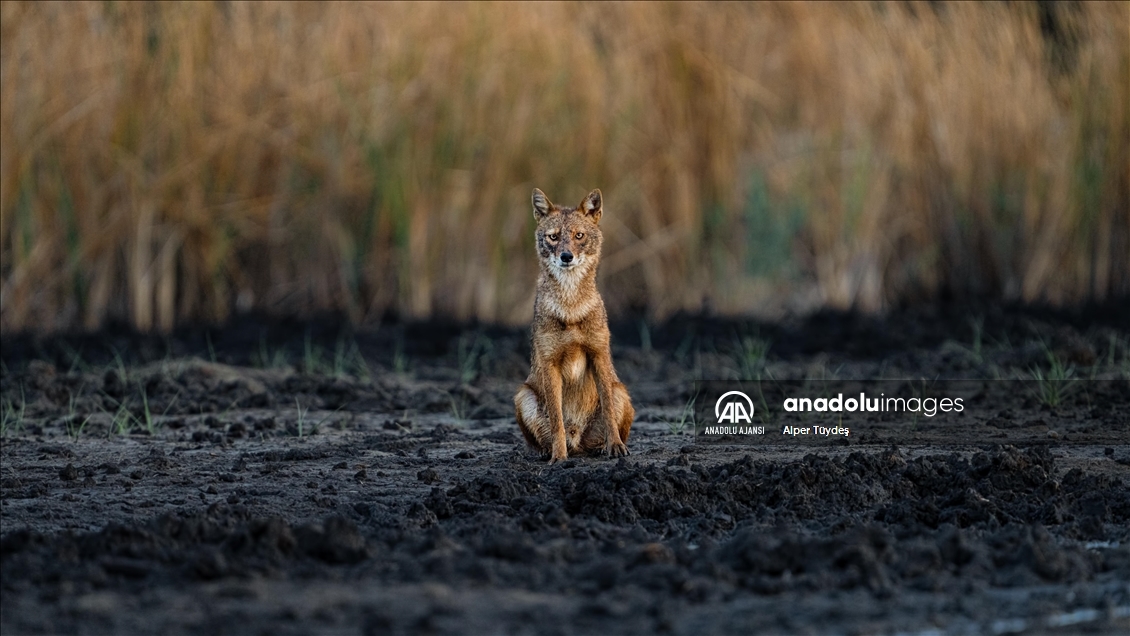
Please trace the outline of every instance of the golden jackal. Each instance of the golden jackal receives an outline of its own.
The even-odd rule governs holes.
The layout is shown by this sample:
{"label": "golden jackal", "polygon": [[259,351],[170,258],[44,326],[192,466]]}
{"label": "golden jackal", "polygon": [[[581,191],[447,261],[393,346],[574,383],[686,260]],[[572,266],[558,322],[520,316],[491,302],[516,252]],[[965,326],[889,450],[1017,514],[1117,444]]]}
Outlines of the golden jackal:
{"label": "golden jackal", "polygon": [[533,212],[537,221],[536,244],[540,265],[532,330],[532,368],[528,378],[515,395],[516,419],[528,443],[549,457],[550,464],[566,459],[570,453],[599,451],[614,456],[628,455],[626,444],[635,414],[626,387],[618,379],[611,360],[610,337],[605,307],[596,287],[596,274],[601,252],[602,235],[598,224],[602,214],[602,196],[599,190],[592,191],[576,209],[552,204],[540,189],[533,190]]}

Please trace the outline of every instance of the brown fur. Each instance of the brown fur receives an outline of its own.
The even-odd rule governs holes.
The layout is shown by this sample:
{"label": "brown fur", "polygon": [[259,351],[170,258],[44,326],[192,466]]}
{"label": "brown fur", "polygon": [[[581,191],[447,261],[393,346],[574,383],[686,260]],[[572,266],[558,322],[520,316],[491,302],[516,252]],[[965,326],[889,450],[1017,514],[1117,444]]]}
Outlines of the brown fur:
{"label": "brown fur", "polygon": [[[532,364],[530,375],[515,396],[516,418],[526,440],[555,463],[573,454],[597,452],[614,456],[628,455],[626,444],[634,417],[630,396],[613,369],[606,310],[596,287],[596,271],[600,260],[602,235],[598,224],[602,214],[602,195],[595,189],[575,208],[553,205],[539,189],[533,191],[534,216],[537,220],[536,243],[540,266],[532,331]],[[571,254],[572,261],[563,266]]]}

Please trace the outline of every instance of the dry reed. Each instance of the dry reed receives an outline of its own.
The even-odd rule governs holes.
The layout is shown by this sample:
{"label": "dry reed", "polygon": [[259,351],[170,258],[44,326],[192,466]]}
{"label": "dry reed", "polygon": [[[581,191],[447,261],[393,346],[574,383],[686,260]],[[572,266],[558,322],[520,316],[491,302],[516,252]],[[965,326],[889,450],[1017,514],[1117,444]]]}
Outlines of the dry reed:
{"label": "dry reed", "polygon": [[0,330],[95,329],[115,318],[147,331],[257,308],[282,315],[338,310],[361,322],[387,313],[520,323],[530,317],[535,273],[529,193],[537,185],[559,202],[574,203],[593,186],[604,189],[607,211],[602,286],[612,314],[643,308],[653,317],[705,309],[729,313],[832,306],[870,310],[942,296],[985,296],[1066,305],[1130,294],[1130,4],[1081,2],[1049,13],[1035,4],[553,4],[3,3],[0,51]]}

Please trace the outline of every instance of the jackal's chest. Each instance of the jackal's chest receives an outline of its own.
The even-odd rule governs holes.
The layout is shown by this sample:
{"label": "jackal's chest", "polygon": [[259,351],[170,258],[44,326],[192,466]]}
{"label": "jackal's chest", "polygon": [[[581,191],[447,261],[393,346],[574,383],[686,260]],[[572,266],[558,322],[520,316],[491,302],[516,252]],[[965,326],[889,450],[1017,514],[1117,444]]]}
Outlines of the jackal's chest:
{"label": "jackal's chest", "polygon": [[540,354],[535,352],[535,356],[557,368],[560,372],[563,382],[574,384],[581,382],[590,366],[587,351],[586,333],[582,329],[572,326],[544,334],[541,338],[536,338],[535,347],[541,350]]}
{"label": "jackal's chest", "polygon": [[580,347],[569,347],[564,350],[561,357],[560,367],[563,380],[575,384],[583,381],[587,367],[587,356],[584,350]]}

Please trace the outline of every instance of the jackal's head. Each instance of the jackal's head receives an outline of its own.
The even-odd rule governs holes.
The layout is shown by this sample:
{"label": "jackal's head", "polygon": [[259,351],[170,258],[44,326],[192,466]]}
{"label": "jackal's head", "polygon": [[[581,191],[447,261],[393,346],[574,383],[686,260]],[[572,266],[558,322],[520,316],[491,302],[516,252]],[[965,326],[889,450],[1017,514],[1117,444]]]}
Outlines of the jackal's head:
{"label": "jackal's head", "polygon": [[557,277],[587,274],[599,262],[602,239],[602,235],[598,224],[602,214],[602,196],[599,188],[590,192],[576,208],[554,205],[540,189],[534,189],[532,199],[534,216],[537,221],[536,242],[539,257],[544,266]]}

